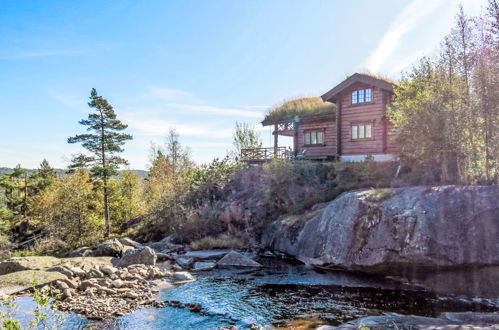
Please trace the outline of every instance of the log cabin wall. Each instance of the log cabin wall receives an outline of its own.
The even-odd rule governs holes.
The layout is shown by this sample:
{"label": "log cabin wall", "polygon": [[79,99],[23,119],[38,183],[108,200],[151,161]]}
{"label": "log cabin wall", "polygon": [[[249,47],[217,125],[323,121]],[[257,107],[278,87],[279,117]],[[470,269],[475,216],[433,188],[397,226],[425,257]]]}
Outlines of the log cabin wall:
{"label": "log cabin wall", "polygon": [[[298,131],[296,148],[298,153],[300,153],[304,150],[306,150],[305,155],[306,158],[321,159],[336,155],[336,124],[334,120],[329,120],[327,121],[319,121],[300,123]],[[323,129],[324,133],[324,145],[305,145],[305,133],[309,131],[318,131]]]}
{"label": "log cabin wall", "polygon": [[[386,119],[386,105],[389,101],[391,96],[389,92],[383,90],[377,87],[368,85],[358,81],[342,91],[338,97],[341,103],[341,155],[358,155],[388,153],[396,150],[396,145],[393,140],[393,136],[391,126],[389,122],[383,123]],[[351,126],[357,124],[368,124],[372,124],[372,138],[352,140]],[[372,102],[357,104],[352,104],[352,92],[359,89],[372,88]]]}

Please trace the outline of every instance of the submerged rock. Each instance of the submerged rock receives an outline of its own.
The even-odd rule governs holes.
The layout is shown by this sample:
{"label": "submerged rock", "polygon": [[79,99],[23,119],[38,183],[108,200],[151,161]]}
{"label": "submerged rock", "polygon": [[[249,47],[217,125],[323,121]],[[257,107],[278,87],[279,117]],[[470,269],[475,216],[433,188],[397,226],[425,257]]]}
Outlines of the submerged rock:
{"label": "submerged rock", "polygon": [[190,273],[186,272],[177,272],[173,273],[173,277],[177,280],[180,281],[193,281],[194,279],[194,278]]}
{"label": "submerged rock", "polygon": [[395,330],[402,329],[486,329],[499,327],[499,314],[493,313],[484,313],[466,312],[464,313],[444,313],[437,318],[412,315],[403,315],[394,313],[390,313],[385,315],[364,317],[353,321],[348,322],[337,327],[333,326],[322,326],[317,329],[324,330],[349,329],[361,329],[380,330],[391,329]]}
{"label": "submerged rock", "polygon": [[418,187],[347,192],[328,204],[327,207],[308,217],[306,215],[292,221],[276,221],[267,228],[263,236],[263,245],[296,257],[304,263],[324,267],[335,267],[379,273],[411,273],[428,269],[460,267],[471,265],[478,266],[499,265],[499,202],[499,186],[460,186]]}
{"label": "submerged rock", "polygon": [[237,252],[233,251],[231,251],[231,252],[227,254],[221,259],[217,262],[218,267],[219,266],[228,266],[249,267],[262,267],[262,265],[247,257]]}
{"label": "submerged rock", "polygon": [[216,263],[211,261],[201,261],[199,262],[195,262],[193,268],[194,271],[203,271],[210,270],[216,267]]}

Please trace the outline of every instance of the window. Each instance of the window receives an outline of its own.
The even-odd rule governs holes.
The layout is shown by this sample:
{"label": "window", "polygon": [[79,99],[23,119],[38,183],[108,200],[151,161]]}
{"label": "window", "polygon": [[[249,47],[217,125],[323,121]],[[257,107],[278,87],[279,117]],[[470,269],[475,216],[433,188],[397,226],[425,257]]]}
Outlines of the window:
{"label": "window", "polygon": [[351,137],[353,140],[362,139],[371,139],[372,137],[372,125],[371,123],[367,123],[365,124],[360,124],[352,125],[351,128]]}
{"label": "window", "polygon": [[372,102],[372,90],[373,89],[369,88],[368,89],[364,89],[358,90],[352,92],[352,104],[354,104],[367,103]]}
{"label": "window", "polygon": [[304,144],[307,145],[323,145],[324,143],[324,130],[318,130],[316,131],[311,131],[305,132],[305,139]]}

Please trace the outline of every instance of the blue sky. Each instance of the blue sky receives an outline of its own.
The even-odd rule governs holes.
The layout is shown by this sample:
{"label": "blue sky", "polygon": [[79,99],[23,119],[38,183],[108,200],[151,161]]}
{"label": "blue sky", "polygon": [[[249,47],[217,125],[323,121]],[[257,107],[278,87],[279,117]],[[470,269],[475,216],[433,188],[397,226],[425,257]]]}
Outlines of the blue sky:
{"label": "blue sky", "polygon": [[[81,150],[79,146],[66,144],[67,138],[84,130],[77,122],[88,115],[87,101],[92,87],[108,99],[135,139],[128,143],[123,156],[129,160],[132,168],[147,169],[151,143],[162,143],[169,128],[174,126],[179,132],[183,143],[191,148],[193,158],[200,164],[222,156],[232,147],[232,135],[236,121],[255,124],[266,144],[271,145],[269,129],[258,124],[269,107],[291,97],[320,95],[354,72],[367,70],[395,78],[423,55],[431,55],[451,26],[459,4],[457,0],[360,0],[348,1],[318,0],[296,1],[291,0],[133,1],[20,1],[0,0],[0,166],[14,166],[19,163],[33,169],[45,158],[55,167],[65,167],[72,154]],[[462,0],[465,11],[470,14],[480,13],[486,0]]]}

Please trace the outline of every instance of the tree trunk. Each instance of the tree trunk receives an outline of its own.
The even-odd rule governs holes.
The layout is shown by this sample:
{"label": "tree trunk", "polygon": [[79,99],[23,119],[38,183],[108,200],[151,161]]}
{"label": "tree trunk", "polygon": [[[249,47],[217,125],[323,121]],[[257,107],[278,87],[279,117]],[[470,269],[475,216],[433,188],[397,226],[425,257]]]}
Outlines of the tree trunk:
{"label": "tree trunk", "polygon": [[107,177],[105,177],[104,180],[104,208],[105,226],[105,230],[104,237],[107,238],[109,237],[111,229],[110,220],[109,208],[108,199],[108,184]]}

